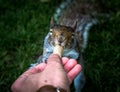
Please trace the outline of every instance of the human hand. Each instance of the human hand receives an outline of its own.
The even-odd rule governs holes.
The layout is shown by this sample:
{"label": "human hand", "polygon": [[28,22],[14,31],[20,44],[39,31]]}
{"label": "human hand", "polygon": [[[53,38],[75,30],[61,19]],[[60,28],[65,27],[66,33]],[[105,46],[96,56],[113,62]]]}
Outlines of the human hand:
{"label": "human hand", "polygon": [[53,54],[48,58],[47,65],[46,63],[42,63],[30,69],[22,74],[14,83],[11,88],[13,92],[35,92],[40,88],[43,86],[48,85],[52,85],[52,86],[61,88],[67,90],[69,90],[69,86],[72,81],[77,75],[80,71],[81,70],[81,66],[78,64],[77,63],[74,59],[62,58],[62,63],[61,60],[58,55]]}

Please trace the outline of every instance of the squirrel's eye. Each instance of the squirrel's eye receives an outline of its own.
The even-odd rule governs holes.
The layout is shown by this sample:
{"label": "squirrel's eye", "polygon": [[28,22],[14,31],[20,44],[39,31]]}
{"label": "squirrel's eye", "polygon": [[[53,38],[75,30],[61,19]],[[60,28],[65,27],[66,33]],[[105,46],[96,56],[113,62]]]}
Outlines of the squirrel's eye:
{"label": "squirrel's eye", "polygon": [[50,29],[50,35],[52,35],[53,31],[53,29]]}
{"label": "squirrel's eye", "polygon": [[50,29],[50,32],[54,31],[52,30],[54,29]]}
{"label": "squirrel's eye", "polygon": [[74,38],[75,34],[73,32],[72,34],[72,38]]}

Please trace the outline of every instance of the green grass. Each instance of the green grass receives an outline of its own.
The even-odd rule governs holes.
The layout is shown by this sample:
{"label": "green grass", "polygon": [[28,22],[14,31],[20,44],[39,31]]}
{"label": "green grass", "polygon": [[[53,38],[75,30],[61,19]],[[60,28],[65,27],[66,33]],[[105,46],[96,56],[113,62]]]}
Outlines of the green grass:
{"label": "green grass", "polygon": [[111,15],[110,19],[106,20],[102,25],[96,26],[92,29],[90,33],[88,47],[85,52],[85,56],[84,57],[86,61],[85,64],[86,66],[85,70],[87,82],[86,85],[84,89],[87,90],[84,92],[88,92],[88,88],[90,89],[94,92],[120,92],[120,62],[119,64],[120,58],[120,42],[119,38],[120,34],[120,14],[114,14],[112,15]]}
{"label": "green grass", "polygon": [[[53,14],[55,9],[58,5],[60,1],[56,0],[52,1],[48,3],[41,3],[40,0],[23,0],[17,1],[9,0],[7,1],[3,0],[1,1],[0,2],[0,92],[10,92],[10,87],[11,85],[18,76],[28,68],[30,64],[36,62],[37,58],[41,53],[42,55],[43,44],[43,40],[49,29],[49,24],[50,18]],[[106,0],[104,3],[104,8],[111,12],[110,13],[110,17],[107,19],[103,19],[99,25],[93,27],[91,31],[90,30],[89,41],[88,46],[84,53],[85,63],[86,84],[84,90],[83,88],[83,92],[120,92],[120,62],[119,64],[120,58],[120,39],[119,41],[120,35],[120,1],[118,0]]]}

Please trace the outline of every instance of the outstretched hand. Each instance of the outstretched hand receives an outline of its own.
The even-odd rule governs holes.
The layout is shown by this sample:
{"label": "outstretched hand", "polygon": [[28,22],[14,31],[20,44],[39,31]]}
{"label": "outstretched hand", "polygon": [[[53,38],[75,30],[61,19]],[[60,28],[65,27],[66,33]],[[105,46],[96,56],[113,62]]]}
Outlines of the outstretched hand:
{"label": "outstretched hand", "polygon": [[47,65],[46,63],[42,63],[28,70],[21,75],[13,84],[11,88],[13,92],[35,92],[40,88],[43,86],[47,85],[51,85],[55,87],[59,87],[68,91],[69,90],[69,86],[73,80],[81,70],[81,67],[78,63],[77,65],[77,61],[73,59],[69,59],[65,57],[62,58],[62,61],[59,56],[55,54],[54,54],[50,55],[50,56],[47,61]]}

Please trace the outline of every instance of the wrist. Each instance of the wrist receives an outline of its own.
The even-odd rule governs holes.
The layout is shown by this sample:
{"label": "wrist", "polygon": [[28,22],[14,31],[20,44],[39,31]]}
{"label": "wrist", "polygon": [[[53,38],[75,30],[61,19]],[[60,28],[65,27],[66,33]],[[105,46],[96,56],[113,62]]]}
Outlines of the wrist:
{"label": "wrist", "polygon": [[49,85],[44,86],[40,87],[40,89],[36,92],[69,92],[69,88],[68,90],[58,87],[56,87]]}

